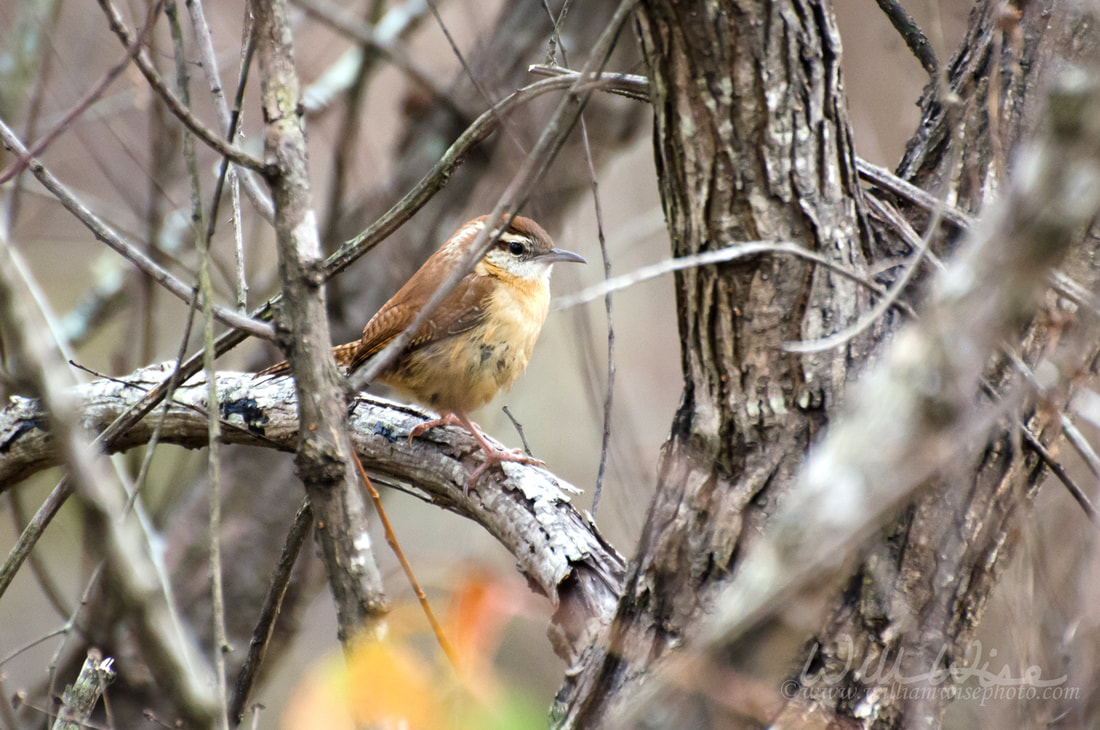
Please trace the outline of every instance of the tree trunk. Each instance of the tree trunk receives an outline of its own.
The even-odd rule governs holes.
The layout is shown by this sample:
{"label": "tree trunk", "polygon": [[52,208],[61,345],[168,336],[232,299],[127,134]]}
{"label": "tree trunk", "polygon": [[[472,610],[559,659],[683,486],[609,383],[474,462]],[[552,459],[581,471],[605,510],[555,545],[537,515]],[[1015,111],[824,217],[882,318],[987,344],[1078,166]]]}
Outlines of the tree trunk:
{"label": "tree trunk", "polygon": [[[841,348],[806,357],[783,352],[784,341],[820,338],[851,323],[869,301],[864,290],[826,270],[780,256],[764,256],[747,262],[687,270],[676,278],[684,383],[682,400],[662,455],[657,493],[648,514],[637,556],[608,637],[586,657],[583,673],[567,678],[556,707],[556,722],[563,727],[595,727],[618,702],[625,701],[648,665],[682,642],[730,578],[733,566],[766,520],[841,393],[851,367],[866,358],[869,337],[857,338]],[[639,33],[651,80],[657,169],[675,257],[722,248],[753,240],[792,241],[857,271],[863,270],[871,247],[862,215],[842,85],[839,40],[830,7],[816,2],[777,3],[729,2],[689,9],[677,3],[645,2],[639,9]]]}
{"label": "tree trunk", "polygon": [[[937,726],[953,696],[950,692],[891,692],[890,676],[861,678],[854,667],[897,667],[902,678],[947,671],[952,664],[963,666],[974,658],[971,645],[991,592],[1014,552],[1020,523],[1048,471],[1037,447],[1021,437],[1021,427],[1048,449],[1062,435],[1057,415],[1069,401],[1069,388],[1056,388],[990,435],[984,445],[925,488],[876,541],[836,602],[830,618],[808,646],[799,681],[830,675],[844,680],[817,695],[812,686],[791,701],[776,722],[783,727],[823,726],[833,721],[845,726],[903,727],[921,723]],[[1067,4],[1053,1],[1023,5],[1018,18],[1006,23],[1004,3],[988,2],[972,15],[967,37],[948,67],[948,87],[957,100],[948,107],[932,85],[922,101],[923,120],[900,165],[898,175],[975,213],[1003,189],[1014,150],[1037,131],[1051,75],[1066,59],[1095,65],[1097,40],[1091,36],[1089,17]],[[1032,368],[1046,358],[1067,372],[1091,371],[1100,349],[1079,339],[1096,323],[1052,296],[1018,339],[1017,354]],[[1083,288],[1094,292],[1100,281],[1095,232],[1078,241],[1063,268]],[[988,372],[993,395],[1002,396],[1018,386],[1019,373],[1003,356]],[[926,210],[911,217],[926,222]]]}
{"label": "tree trunk", "polygon": [[[717,646],[700,664],[715,677],[661,672],[663,656],[698,637],[705,616],[774,512],[814,436],[836,416],[846,383],[894,323],[888,318],[838,349],[801,357],[782,352],[784,340],[811,339],[844,329],[867,305],[862,292],[802,263],[772,258],[685,273],[676,280],[684,378],[683,399],[663,454],[659,486],[613,625],[559,692],[554,717],[559,727],[615,726],[633,702],[630,726],[722,727],[773,722],[780,727],[888,727],[940,721],[952,694],[907,699],[854,670],[898,663],[905,677],[962,663],[990,592],[1011,553],[1013,529],[1046,472],[1039,452],[1060,433],[1050,414],[1065,406],[1070,390],[1059,390],[1022,415],[1027,444],[1015,419],[924,490],[867,550],[865,559],[836,596],[824,626],[802,651],[805,670],[783,699],[775,690],[788,665],[805,623],[819,621],[813,608],[774,606],[752,634]],[[643,4],[638,27],[654,93],[655,143],[663,200],[676,257],[756,239],[797,241],[860,272],[876,260],[913,250],[878,219],[871,238],[861,212],[839,70],[839,44],[829,7],[792,1],[763,10],[750,3],[727,2],[709,14],[655,2]],[[1029,3],[1017,18],[992,1],[973,14],[966,42],[948,69],[949,107],[933,85],[921,102],[925,117],[900,170],[921,187],[974,211],[1001,189],[1014,147],[1034,131],[1053,59],[1091,56],[1094,47],[1081,16],[1059,3]],[[1067,310],[1052,299],[1017,341],[1026,364],[1051,356],[1072,372],[1091,370],[1098,350],[1080,339],[1095,324],[1067,325]],[[1097,285],[1094,239],[1072,251],[1067,269],[1087,290]],[[636,698],[642,679],[660,685],[678,677],[690,685],[668,702]],[[987,375],[994,394],[1018,381],[1012,363],[1002,357]],[[796,682],[824,676],[843,677],[818,695]],[[897,200],[918,229],[933,216],[906,200]],[[949,249],[959,229],[934,240]],[[834,583],[806,587],[823,598]]]}

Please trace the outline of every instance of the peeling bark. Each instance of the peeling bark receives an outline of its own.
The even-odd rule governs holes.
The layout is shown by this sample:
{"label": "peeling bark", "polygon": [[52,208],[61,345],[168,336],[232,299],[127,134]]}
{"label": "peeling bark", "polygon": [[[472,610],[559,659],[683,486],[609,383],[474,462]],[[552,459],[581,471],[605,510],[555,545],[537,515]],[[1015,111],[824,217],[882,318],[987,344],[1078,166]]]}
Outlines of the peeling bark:
{"label": "peeling bark", "polygon": [[[517,565],[532,586],[548,598],[556,611],[549,635],[561,659],[571,664],[609,619],[621,586],[625,562],[584,515],[572,506],[567,495],[579,491],[542,468],[510,463],[486,473],[466,496],[463,486],[482,458],[479,445],[463,428],[437,428],[410,444],[406,438],[414,426],[433,416],[420,409],[361,394],[351,405],[348,423],[351,443],[372,479],[479,523],[516,557]],[[217,383],[225,443],[289,451],[298,448],[299,428],[294,380],[287,378],[256,378],[251,373],[219,373]],[[0,490],[60,462],[39,401],[16,396],[0,414]],[[144,368],[123,378],[99,380],[77,388],[71,393],[82,427],[97,434],[134,405],[149,390],[171,375],[172,363]],[[162,427],[161,442],[201,449],[207,445],[206,378],[197,376],[179,387]],[[159,411],[144,418],[110,447],[119,452],[147,443],[160,417]]]}

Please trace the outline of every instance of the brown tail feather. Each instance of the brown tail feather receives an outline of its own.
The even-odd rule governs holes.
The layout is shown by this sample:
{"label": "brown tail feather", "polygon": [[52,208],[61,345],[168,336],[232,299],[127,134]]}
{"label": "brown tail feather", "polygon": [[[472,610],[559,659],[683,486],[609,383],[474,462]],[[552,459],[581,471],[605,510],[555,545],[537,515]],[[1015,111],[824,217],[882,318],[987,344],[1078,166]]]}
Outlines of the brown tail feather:
{"label": "brown tail feather", "polygon": [[[360,341],[356,340],[333,348],[332,352],[338,366],[342,368],[349,367],[353,359],[355,353],[359,346]],[[290,366],[288,361],[282,361],[257,372],[254,377],[269,376],[281,376],[290,374]]]}
{"label": "brown tail feather", "polygon": [[264,376],[280,376],[289,374],[290,367],[289,362],[284,360],[259,371],[253,376],[254,379]]}

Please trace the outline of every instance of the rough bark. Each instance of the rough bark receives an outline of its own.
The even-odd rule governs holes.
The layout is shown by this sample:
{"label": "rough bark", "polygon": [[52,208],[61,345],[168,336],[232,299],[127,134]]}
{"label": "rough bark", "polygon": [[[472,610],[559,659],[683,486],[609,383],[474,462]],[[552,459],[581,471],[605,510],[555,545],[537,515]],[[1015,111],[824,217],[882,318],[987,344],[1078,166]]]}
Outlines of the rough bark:
{"label": "rough bark", "polygon": [[[607,623],[620,590],[624,567],[622,557],[604,541],[591,521],[572,506],[567,495],[578,491],[542,468],[511,464],[483,475],[476,490],[464,495],[463,484],[480,462],[480,449],[470,434],[460,429],[438,429],[410,445],[406,434],[430,415],[417,408],[363,395],[353,401],[348,424],[352,444],[372,479],[479,523],[516,557],[517,565],[532,587],[549,599],[556,611],[550,633],[555,648],[566,663],[574,662],[600,626]],[[252,374],[223,372],[218,375],[217,388],[223,423],[222,442],[292,452],[300,441],[294,382],[288,378],[255,379]],[[44,426],[46,415],[36,400],[16,397],[0,414],[0,490],[60,462],[55,440]],[[123,378],[94,381],[70,393],[80,424],[92,433],[99,433],[140,400],[143,394],[172,374],[171,363],[141,369]],[[197,377],[180,386],[161,426],[161,442],[193,448],[206,446],[205,378]],[[160,419],[159,412],[142,420],[109,447],[113,453],[146,443]]]}
{"label": "rough bark", "polygon": [[[729,579],[733,567],[788,484],[806,448],[838,399],[850,367],[866,355],[866,339],[858,339],[839,349],[803,358],[782,351],[783,341],[813,339],[845,326],[867,304],[863,291],[822,270],[774,258],[678,273],[676,287],[684,380],[682,401],[661,459],[658,488],[610,633],[584,657],[583,671],[568,677],[557,701],[555,722],[562,727],[597,727],[629,695],[649,665],[683,641]],[[639,10],[639,35],[651,78],[658,174],[674,255],[680,256],[752,240],[794,241],[859,271],[865,263],[866,245],[839,66],[839,39],[829,7],[815,2],[775,3],[728,2],[688,8],[674,3],[647,2]]]}
{"label": "rough bark", "polygon": [[323,257],[313,209],[300,100],[286,4],[278,0],[258,0],[254,4],[263,114],[266,127],[265,156],[274,167],[270,183],[275,209],[275,229],[284,306],[279,319],[295,378],[299,409],[299,434],[295,463],[316,517],[316,534],[337,611],[339,637],[346,648],[358,634],[380,635],[380,622],[388,608],[367,534],[367,505],[351,463],[352,453],[346,430],[345,396],[332,358],[322,276]]}
{"label": "rough bark", "polygon": [[[697,337],[692,315],[722,320],[722,297],[699,297],[681,284],[677,291],[684,348],[686,400],[664,455],[661,485],[615,621],[603,646],[593,649],[576,681],[567,680],[557,707],[561,726],[590,727],[628,718],[623,725],[710,727],[774,722],[781,727],[889,726],[940,721],[951,694],[896,696],[855,669],[900,663],[903,677],[942,670],[963,658],[991,589],[1011,552],[1013,528],[1045,472],[1036,451],[1023,447],[1016,422],[984,438],[967,462],[953,463],[942,482],[928,484],[836,596],[831,618],[812,645],[810,670],[844,680],[816,696],[792,685],[793,700],[777,714],[782,702],[773,685],[777,669],[766,660],[785,633],[788,646],[818,615],[844,564],[811,577],[798,572],[821,558],[802,552],[803,562],[778,566],[800,580],[798,591],[774,593],[768,607],[736,600],[760,578],[759,561],[735,584],[741,592],[722,604],[739,631],[718,641],[702,659],[680,657],[662,670],[661,656],[703,631],[699,618],[741,555],[716,553],[708,531],[735,533],[768,517],[760,502],[781,493],[790,474],[780,472],[741,507],[728,512],[710,503],[699,510],[698,495],[730,488],[704,466],[731,460],[741,472],[740,483],[751,486],[754,467],[742,420],[727,426],[722,403],[705,397],[738,370],[724,367],[721,337]],[[998,3],[990,3],[975,14],[967,44],[952,64],[950,81],[958,109],[944,110],[933,88],[923,101],[926,117],[901,169],[938,194],[976,207],[1003,186],[1010,152],[1036,128],[1036,104],[1053,54],[1091,54],[1090,23],[1064,4],[1029,4],[1016,20]],[[669,87],[680,88],[685,79],[714,80],[719,74],[693,58],[693,48],[710,61],[723,54],[707,44],[715,18],[662,16],[656,24],[648,4],[641,23],[643,44],[656,88],[657,146],[665,205],[675,246],[692,235],[683,220],[695,205],[710,214],[729,209],[706,176],[692,175],[702,161],[720,160],[725,120],[738,130],[768,128],[775,112],[752,114],[753,89],[787,89],[781,62],[730,76],[740,106],[733,113],[716,103],[662,109]],[[1023,234],[1017,270],[1005,270],[995,244],[1033,224],[1053,206],[1080,197],[1046,179],[1014,201],[1017,218],[986,245],[987,253],[974,264],[1008,296],[972,302],[975,314],[996,308],[1002,324],[978,329],[979,353],[1030,309],[1026,297],[1056,253],[1081,236],[1080,218],[1062,215],[1055,227]],[[1049,356],[1071,374],[1091,370],[1096,355],[1091,318],[1068,325],[1077,309],[1051,299],[1016,341],[1027,364]],[[1031,435],[1048,445],[1060,430],[1050,419],[1071,395],[1066,382],[1022,415]],[[797,133],[788,137],[764,136],[732,175],[738,181],[779,143],[789,158],[800,160]],[[1067,267],[1086,288],[1095,286],[1094,240],[1072,253]],[[798,543],[798,526],[811,531],[824,510],[793,496],[793,510],[804,519],[773,539]],[[699,467],[668,469],[701,414],[708,417],[692,442]],[[663,153],[663,117],[683,122],[693,133],[680,135],[681,152]],[[737,25],[775,43],[776,24],[742,14]],[[744,295],[730,308],[753,321],[767,317],[768,307]],[[743,209],[780,197],[757,181],[744,189]],[[915,440],[907,458],[930,472],[944,464]],[[800,459],[806,442],[767,440],[782,458]],[[1003,358],[988,374],[996,387],[1019,382]],[[956,413],[978,395],[973,379],[945,405]],[[1087,142],[1080,149],[1062,148],[1053,169],[1067,168],[1091,150]],[[873,242],[879,255],[907,252],[909,245],[892,236]],[[822,406],[834,418],[844,372],[839,375]],[[939,324],[948,343],[964,307]],[[967,423],[981,435],[991,416],[980,412]],[[775,11],[778,17],[814,17],[793,6]],[[730,47],[746,52],[755,46],[735,33]],[[785,369],[766,361],[773,382],[783,382]],[[731,316],[724,328],[739,345],[743,338]],[[717,445],[699,455],[698,444],[730,444],[733,460]],[[1053,195],[1043,205],[1027,206],[1040,189]],[[835,548],[823,535],[816,548],[827,556]],[[909,208],[918,227],[928,212]],[[699,361],[717,363],[717,373],[694,365]],[[970,363],[971,378],[981,373],[981,359]],[[882,415],[888,401],[865,404]],[[680,35],[690,43],[654,43]],[[740,547],[751,552],[753,546],[741,536]],[[650,685],[636,697],[643,676]],[[661,508],[670,492],[672,509]],[[886,481],[903,478],[901,468]],[[878,428],[893,429],[888,417]]]}
{"label": "rough bark", "polygon": [[[1047,472],[1036,450],[1021,441],[1021,424],[1049,448],[1062,434],[1057,416],[1073,393],[1072,382],[1062,382],[1003,425],[942,476],[929,484],[870,548],[866,558],[837,599],[833,614],[808,646],[809,677],[822,670],[844,678],[832,695],[811,688],[788,705],[777,724],[794,727],[833,722],[854,726],[901,727],[919,720],[938,724],[953,696],[948,691],[926,695],[891,692],[890,681],[861,680],[855,672],[837,668],[898,665],[906,678],[944,669],[952,663],[965,664],[990,593],[1014,552],[1018,527]],[[1004,4],[990,1],[973,14],[966,40],[949,66],[948,86],[957,97],[955,114],[947,113],[933,88],[921,102],[925,117],[898,170],[917,184],[977,212],[1002,189],[1019,144],[1035,132],[1052,75],[1070,60],[1095,63],[1096,45],[1089,16],[1069,2],[1029,3],[1022,7],[1017,23],[1004,23]],[[1050,295],[1039,314],[1013,341],[1022,360],[1032,367],[1045,358],[1065,373],[1092,372],[1097,351],[1089,342],[1096,323],[1087,313]],[[1079,238],[1063,269],[1091,292],[1100,283],[1095,236]],[[1020,374],[1002,357],[987,374],[997,393],[1019,386]],[[956,170],[950,162],[962,158]]]}
{"label": "rough bark", "polygon": [[[496,134],[481,144],[425,209],[402,228],[399,245],[382,246],[340,277],[340,281],[354,281],[354,286],[337,285],[328,292],[341,297],[340,317],[330,321],[335,341],[344,341],[358,335],[363,323],[467,215],[483,213],[514,171],[516,148],[511,133],[530,145],[545,113],[545,104],[512,116],[508,134]],[[223,466],[226,524],[222,549],[236,557],[224,565],[229,642],[238,647],[246,646],[267,588],[267,581],[298,503],[289,497],[298,486],[287,459],[278,457],[269,450],[230,450]],[[405,103],[404,137],[393,155],[393,174],[364,199],[353,197],[339,203],[341,239],[322,242],[326,249],[334,248],[363,227],[420,179],[469,121],[457,117],[452,106],[430,105],[413,89]],[[551,26],[540,4],[509,0],[495,23],[468,58],[483,87],[496,100],[533,80],[526,66],[543,60]],[[177,596],[191,626],[201,633],[210,625],[206,547],[194,538],[193,524],[206,519],[207,506],[201,482],[178,502],[165,526],[169,562],[177,582]],[[590,128],[597,169],[643,130],[644,105],[599,95],[591,100],[585,114],[601,121]],[[577,164],[554,164],[540,188],[546,204],[528,211],[554,231],[572,202],[589,190],[578,134],[570,136],[560,156]],[[323,571],[312,551],[303,551],[282,608],[266,663],[273,666],[297,632],[299,617],[323,585]],[[582,3],[572,5],[567,25],[570,64],[578,67],[614,9],[607,3]],[[121,679],[111,693],[118,716],[140,717],[141,708],[162,706],[165,699],[156,687]],[[452,85],[452,96],[479,110],[485,106],[465,74],[458,72]],[[106,604],[93,624],[106,629],[94,637],[101,647],[116,646],[109,627],[116,621],[116,611]],[[623,33],[612,67],[629,69],[636,55],[629,34]],[[74,646],[67,675],[74,675],[83,657],[83,646]],[[242,651],[230,656],[230,675],[235,674]],[[571,589],[569,579],[558,591],[587,595],[585,590]],[[558,652],[570,643],[553,638]],[[583,570],[574,573],[579,582],[587,579]],[[584,625],[592,611],[575,619]],[[549,3],[557,15],[561,3]]]}

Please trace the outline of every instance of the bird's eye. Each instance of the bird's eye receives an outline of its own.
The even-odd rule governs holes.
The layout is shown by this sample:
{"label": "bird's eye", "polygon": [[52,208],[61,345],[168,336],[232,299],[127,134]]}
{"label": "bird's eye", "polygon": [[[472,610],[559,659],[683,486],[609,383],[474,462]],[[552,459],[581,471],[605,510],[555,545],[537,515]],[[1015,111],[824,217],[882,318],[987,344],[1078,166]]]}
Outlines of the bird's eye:
{"label": "bird's eye", "polygon": [[523,254],[525,250],[524,244],[517,242],[511,242],[509,245],[509,249],[510,253],[516,256],[519,256]]}

